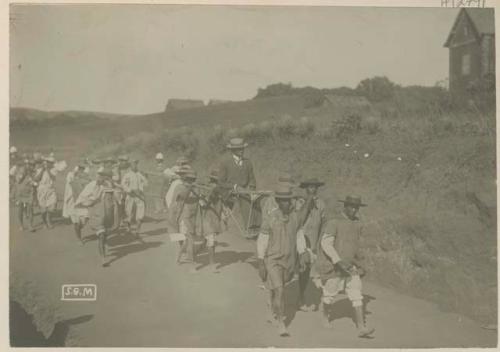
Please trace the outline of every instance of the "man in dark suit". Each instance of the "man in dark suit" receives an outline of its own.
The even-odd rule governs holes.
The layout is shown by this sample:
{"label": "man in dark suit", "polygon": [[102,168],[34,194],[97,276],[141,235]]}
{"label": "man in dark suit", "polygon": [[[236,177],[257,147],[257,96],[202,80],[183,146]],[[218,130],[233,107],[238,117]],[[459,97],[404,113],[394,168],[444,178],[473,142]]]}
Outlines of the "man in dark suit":
{"label": "man in dark suit", "polygon": [[230,155],[222,161],[219,167],[219,183],[232,185],[233,189],[233,195],[226,200],[226,206],[232,209],[237,201],[243,221],[246,236],[251,238],[256,236],[261,222],[261,213],[260,200],[256,199],[253,203],[251,200],[252,195],[244,192],[253,191],[256,189],[256,182],[252,164],[250,160],[244,157],[244,151],[248,144],[241,138],[232,138],[226,148],[230,151]]}

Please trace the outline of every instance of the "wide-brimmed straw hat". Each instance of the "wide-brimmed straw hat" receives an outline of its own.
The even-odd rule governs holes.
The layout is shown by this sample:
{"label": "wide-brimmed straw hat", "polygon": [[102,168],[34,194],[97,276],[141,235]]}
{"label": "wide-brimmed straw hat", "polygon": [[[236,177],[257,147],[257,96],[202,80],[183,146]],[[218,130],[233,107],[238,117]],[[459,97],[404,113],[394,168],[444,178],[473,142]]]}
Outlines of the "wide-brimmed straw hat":
{"label": "wide-brimmed straw hat", "polygon": [[229,149],[242,149],[247,147],[248,145],[248,144],[244,142],[243,138],[232,138],[226,146]]}
{"label": "wide-brimmed straw hat", "polygon": [[348,195],[350,196],[346,196],[345,200],[338,200],[345,205],[349,205],[358,207],[362,207],[367,206],[366,204],[362,203],[361,198],[362,197],[358,196]]}
{"label": "wide-brimmed straw hat", "polygon": [[295,195],[290,184],[289,184],[285,182],[281,182],[283,183],[278,183],[278,184],[273,194],[274,197],[280,199],[290,199],[295,197]]}
{"label": "wide-brimmed straw hat", "polygon": [[309,178],[311,179],[307,179],[301,182],[300,181],[299,187],[301,188],[305,188],[309,186],[314,186],[319,187],[324,185],[325,183],[321,181],[316,178]]}

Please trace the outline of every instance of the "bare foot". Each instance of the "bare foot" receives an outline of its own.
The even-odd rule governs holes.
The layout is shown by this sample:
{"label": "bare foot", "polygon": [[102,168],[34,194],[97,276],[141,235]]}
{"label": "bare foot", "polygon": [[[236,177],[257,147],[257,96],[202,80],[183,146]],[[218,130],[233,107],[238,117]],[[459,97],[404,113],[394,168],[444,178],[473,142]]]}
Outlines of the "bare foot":
{"label": "bare foot", "polygon": [[283,337],[290,336],[288,331],[283,321],[280,321],[278,325],[278,327],[279,335]]}
{"label": "bare foot", "polygon": [[373,334],[375,330],[374,328],[370,328],[365,326],[359,329],[358,330],[358,337],[363,338],[369,337],[369,336]]}

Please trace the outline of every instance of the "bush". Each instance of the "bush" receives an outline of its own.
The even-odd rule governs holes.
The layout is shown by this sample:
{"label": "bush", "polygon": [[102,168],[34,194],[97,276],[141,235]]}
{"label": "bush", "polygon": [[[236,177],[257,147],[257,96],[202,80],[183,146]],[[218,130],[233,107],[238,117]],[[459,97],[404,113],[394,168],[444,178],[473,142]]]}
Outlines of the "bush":
{"label": "bush", "polygon": [[361,129],[361,123],[362,119],[360,115],[356,114],[350,114],[343,117],[343,119],[339,122],[336,136],[342,140],[346,139],[347,137],[360,131]]}
{"label": "bush", "polygon": [[269,85],[265,88],[259,88],[256,96],[255,99],[262,98],[280,96],[288,95],[291,94],[292,90],[292,86],[290,83],[286,84],[282,83],[278,83]]}
{"label": "bush", "polygon": [[296,124],[294,133],[298,136],[303,138],[307,137],[311,135],[315,132],[315,125],[313,121],[308,117],[305,116],[300,118],[300,119]]}
{"label": "bush", "polygon": [[288,138],[294,134],[294,121],[291,116],[287,115],[284,115],[281,117],[275,122],[274,129],[276,136],[280,138]]}
{"label": "bush", "polygon": [[359,94],[363,95],[372,102],[378,102],[388,100],[393,97],[397,86],[386,77],[374,77],[369,79],[365,79],[360,82],[356,88],[356,90]]}
{"label": "bush", "polygon": [[221,125],[216,125],[208,136],[207,140],[207,144],[208,144],[210,149],[215,151],[217,153],[221,153],[225,151],[225,149],[226,135],[224,130]]}
{"label": "bush", "polygon": [[380,123],[380,119],[376,117],[371,115],[364,119],[362,124],[362,128],[368,132],[370,134],[375,134],[379,132],[381,128]]}

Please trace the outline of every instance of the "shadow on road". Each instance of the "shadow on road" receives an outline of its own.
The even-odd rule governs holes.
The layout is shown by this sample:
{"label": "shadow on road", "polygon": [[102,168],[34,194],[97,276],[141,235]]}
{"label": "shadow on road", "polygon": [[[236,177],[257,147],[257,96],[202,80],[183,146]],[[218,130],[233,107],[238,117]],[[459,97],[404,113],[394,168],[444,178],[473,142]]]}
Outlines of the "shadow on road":
{"label": "shadow on road", "polygon": [[[159,241],[154,241],[156,242],[151,242],[135,243],[128,245],[123,245],[118,247],[110,248],[108,254],[114,256],[110,261],[106,262],[108,266],[127,255],[147,250],[151,248],[155,248],[160,246],[163,243]],[[135,242],[137,242],[136,236],[133,236]]]}
{"label": "shadow on road", "polygon": [[[329,312],[331,321],[344,318],[350,318],[355,324],[353,308],[352,304],[348,298],[344,297],[344,298],[339,299],[329,308]],[[368,295],[363,295],[363,308],[365,316],[371,314],[371,313],[367,308],[369,302],[376,299],[375,297]],[[345,294],[340,295],[345,296]]]}
{"label": "shadow on road", "polygon": [[88,322],[93,318],[93,315],[83,315],[75,318],[63,320],[56,323],[50,336],[47,338],[39,331],[33,322],[33,316],[27,313],[18,302],[11,300],[10,303],[10,341],[12,347],[64,347],[66,344],[66,340],[71,326]]}
{"label": "shadow on road", "polygon": [[156,236],[165,234],[168,232],[168,228],[164,227],[166,228],[160,228],[148,231],[142,232],[142,235],[145,236]]}
{"label": "shadow on road", "polygon": [[217,269],[220,269],[229,265],[237,263],[242,263],[247,262],[247,260],[254,256],[254,252],[242,251],[241,252],[230,250],[225,250],[216,253],[216,257]]}

